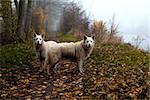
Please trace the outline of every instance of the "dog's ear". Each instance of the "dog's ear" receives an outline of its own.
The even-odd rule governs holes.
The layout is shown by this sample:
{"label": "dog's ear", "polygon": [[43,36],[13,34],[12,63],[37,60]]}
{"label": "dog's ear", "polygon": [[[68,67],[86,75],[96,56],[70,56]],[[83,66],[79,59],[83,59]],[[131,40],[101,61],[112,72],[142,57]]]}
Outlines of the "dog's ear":
{"label": "dog's ear", "polygon": [[44,35],[44,34],[41,35],[43,39]]}
{"label": "dog's ear", "polygon": [[92,35],[92,39],[95,40],[95,35],[96,34]]}
{"label": "dog's ear", "polygon": [[36,37],[36,35],[38,34],[34,33],[34,37]]}
{"label": "dog's ear", "polygon": [[84,40],[88,39],[87,38],[86,34],[85,36],[84,34]]}
{"label": "dog's ear", "polygon": [[33,29],[33,33],[32,33],[35,38],[37,35],[36,31],[34,30]]}

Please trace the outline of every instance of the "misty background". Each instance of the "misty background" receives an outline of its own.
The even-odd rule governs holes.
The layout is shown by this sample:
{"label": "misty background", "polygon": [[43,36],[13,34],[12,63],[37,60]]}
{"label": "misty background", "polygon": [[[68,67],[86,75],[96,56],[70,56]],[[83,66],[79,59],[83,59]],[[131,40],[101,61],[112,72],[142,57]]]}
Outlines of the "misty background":
{"label": "misty background", "polygon": [[[44,30],[47,33],[53,33],[57,32],[62,31],[62,26],[65,26],[64,23],[68,23],[66,19],[64,20],[66,14],[64,14],[64,8],[69,8],[70,2],[75,2],[78,6],[79,4],[79,8],[83,9],[84,14],[82,15],[86,14],[87,17],[83,18],[87,21],[83,22],[85,23],[85,27],[91,27],[87,25],[91,25],[94,20],[106,22],[106,26],[108,27],[110,26],[112,17],[114,16],[114,20],[118,27],[118,30],[117,35],[121,37],[122,37],[123,41],[128,43],[128,42],[134,45],[138,44],[140,48],[144,49],[145,50],[149,50],[150,46],[150,27],[149,29],[150,22],[149,18],[150,14],[149,7],[150,9],[150,1],[148,0],[131,0],[133,1],[127,0],[121,0],[123,1],[117,0],[104,0],[106,1],[100,0],[52,0],[9,0],[13,2],[11,4],[14,10],[18,8],[15,8],[17,3],[14,2],[19,1],[24,1],[25,5],[24,10],[28,10],[28,7],[29,1],[33,2],[32,3],[32,7],[33,9],[38,7],[42,8],[35,11],[44,13],[42,21],[43,25],[41,32]],[[49,36],[48,34],[48,38],[52,38],[56,37],[56,34],[52,34]],[[74,24],[74,26],[78,26],[80,22],[77,22],[78,18],[74,18],[77,20],[75,20],[76,24]],[[37,27],[37,21],[34,21],[34,26]],[[17,32],[19,36],[20,36],[19,32],[17,28]],[[27,12],[22,15],[27,15],[28,11]],[[67,33],[69,29],[66,31],[65,27],[63,27]],[[74,27],[74,29],[78,29],[80,28],[76,27]],[[1,33],[3,29],[1,26]],[[72,30],[70,27],[70,31],[72,32]],[[37,13],[34,15],[37,16]],[[67,28],[70,25],[68,24]],[[70,12],[68,13],[71,13],[71,9]],[[23,34],[21,37],[24,36]],[[16,22],[19,23],[19,22],[20,21]],[[78,13],[73,13],[76,14]]]}
{"label": "misty background", "polygon": [[[137,39],[142,42],[141,43],[139,46],[141,48],[145,50],[148,50],[150,47],[150,27],[149,29],[150,21],[150,10],[149,12],[150,6],[150,1],[148,0],[125,0],[120,1],[120,0],[79,0],[75,0],[75,2],[82,5],[86,12],[86,13],[90,15],[90,20],[96,19],[97,20],[102,20],[109,23],[109,22],[113,15],[115,15],[115,21],[118,25],[118,29],[119,31],[118,35],[122,37],[124,41],[125,42],[130,43],[134,45],[136,45],[136,41]],[[51,3],[51,4],[47,9],[48,12],[48,8],[52,16],[51,17],[51,21],[52,27],[51,25],[51,30],[55,31],[58,29],[62,15],[62,6],[57,6]],[[65,0],[62,2],[68,2],[71,0]],[[54,8],[58,9],[57,13],[56,11],[55,13]],[[60,2],[59,0],[56,2]]]}
{"label": "misty background", "polygon": [[145,50],[148,50],[150,46],[150,10],[149,12],[150,6],[150,1],[148,0],[76,0],[76,2],[81,3],[82,3],[84,9],[86,9],[86,12],[91,14],[91,19],[103,20],[104,21],[109,23],[109,22],[113,15],[115,15],[115,20],[118,25],[119,34],[118,35],[123,37],[124,42],[128,42],[134,44],[135,46],[135,39],[136,41],[138,37],[142,41],[139,47]]}

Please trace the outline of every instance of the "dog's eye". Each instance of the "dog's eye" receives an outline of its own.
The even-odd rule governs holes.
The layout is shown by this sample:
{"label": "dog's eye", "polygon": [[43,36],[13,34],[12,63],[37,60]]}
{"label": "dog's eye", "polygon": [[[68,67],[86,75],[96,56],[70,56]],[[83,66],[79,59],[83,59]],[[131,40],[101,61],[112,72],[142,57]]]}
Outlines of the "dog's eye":
{"label": "dog's eye", "polygon": [[40,40],[41,40],[41,39],[40,38]]}
{"label": "dog's eye", "polygon": [[36,40],[38,39],[37,37]]}

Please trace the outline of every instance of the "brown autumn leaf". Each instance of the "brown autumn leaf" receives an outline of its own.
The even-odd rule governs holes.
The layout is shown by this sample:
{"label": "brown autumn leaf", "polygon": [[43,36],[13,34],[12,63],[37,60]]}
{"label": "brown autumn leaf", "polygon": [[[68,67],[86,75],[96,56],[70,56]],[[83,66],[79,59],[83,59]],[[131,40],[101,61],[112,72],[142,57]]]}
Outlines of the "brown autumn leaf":
{"label": "brown autumn leaf", "polygon": [[21,81],[25,84],[28,84],[29,83],[29,79],[25,79]]}

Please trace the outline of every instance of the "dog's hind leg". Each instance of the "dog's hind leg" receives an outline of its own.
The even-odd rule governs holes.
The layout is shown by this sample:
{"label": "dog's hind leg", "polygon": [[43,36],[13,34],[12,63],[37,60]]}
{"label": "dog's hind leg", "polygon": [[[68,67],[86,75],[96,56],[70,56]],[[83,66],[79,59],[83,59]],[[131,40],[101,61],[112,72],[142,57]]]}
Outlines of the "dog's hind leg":
{"label": "dog's hind leg", "polygon": [[59,66],[59,63],[56,63],[53,68],[53,70],[56,74],[57,67]]}
{"label": "dog's hind leg", "polygon": [[54,74],[55,73],[54,68],[55,70],[55,64],[51,64],[49,68],[50,68],[51,73]]}
{"label": "dog's hind leg", "polygon": [[50,75],[49,66],[47,64],[47,74]]}

